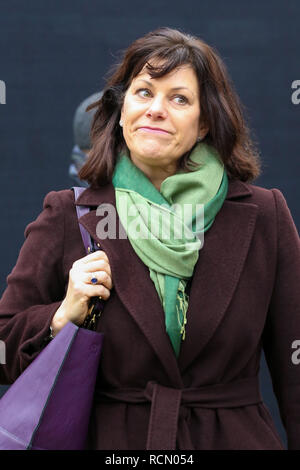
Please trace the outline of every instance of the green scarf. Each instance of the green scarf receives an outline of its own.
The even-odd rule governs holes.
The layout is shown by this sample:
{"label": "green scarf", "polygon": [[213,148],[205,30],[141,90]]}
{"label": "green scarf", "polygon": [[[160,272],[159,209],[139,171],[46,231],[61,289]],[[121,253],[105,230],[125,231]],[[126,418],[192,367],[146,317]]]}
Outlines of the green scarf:
{"label": "green scarf", "polygon": [[187,322],[188,296],[185,291],[186,284],[192,276],[203,242],[204,233],[210,228],[227,195],[228,180],[224,165],[214,148],[199,142],[188,157],[198,165],[192,172],[179,171],[163,181],[159,192],[147,177],[132,161],[125,150],[118,155],[112,181],[115,189],[117,211],[130,243],[138,256],[148,268],[165,313],[165,325],[175,353],[178,358],[181,342],[185,337],[185,326]]}

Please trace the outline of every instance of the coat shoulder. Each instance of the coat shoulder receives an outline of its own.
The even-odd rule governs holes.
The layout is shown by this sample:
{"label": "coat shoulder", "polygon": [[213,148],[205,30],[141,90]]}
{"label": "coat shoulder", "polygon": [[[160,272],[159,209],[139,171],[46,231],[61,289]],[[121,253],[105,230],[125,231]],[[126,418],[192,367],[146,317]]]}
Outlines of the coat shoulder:
{"label": "coat shoulder", "polygon": [[290,212],[285,198],[282,192],[277,188],[270,188],[270,189],[250,183],[243,182],[239,180],[230,180],[229,185],[227,199],[235,202],[247,204],[253,204],[257,206],[258,210],[258,218],[263,224],[276,222],[278,214]]}
{"label": "coat shoulder", "polygon": [[280,190],[276,188],[271,188],[269,189],[264,187],[249,183],[243,183],[250,191],[252,195],[252,198],[256,200],[257,202],[261,201],[261,202],[265,201],[269,201],[274,199],[274,190],[280,192]]}
{"label": "coat shoulder", "polygon": [[261,208],[267,207],[275,209],[275,202],[276,196],[284,199],[284,197],[280,190],[275,188],[270,189],[250,183],[243,182],[239,180],[230,180],[228,190],[227,200],[236,200],[239,202],[250,203],[255,204]]}
{"label": "coat shoulder", "polygon": [[45,199],[45,200],[49,200],[53,201],[54,204],[56,202],[55,201],[66,204],[74,204],[74,191],[71,189],[62,189],[64,190],[59,190],[57,191],[53,190],[46,194]]}
{"label": "coat shoulder", "polygon": [[275,188],[270,189],[250,183],[243,182],[239,180],[229,180],[229,184],[228,193],[227,199],[234,199],[243,197],[247,196],[245,201],[250,202],[249,197],[253,203],[260,203],[269,202],[274,199],[274,191],[278,193],[282,194],[279,189]]}
{"label": "coat shoulder", "polygon": [[45,225],[50,226],[54,225],[58,226],[59,225],[63,226],[65,225],[64,221],[68,213],[72,213],[71,207],[74,206],[75,208],[74,199],[74,195],[72,190],[64,190],[56,191],[52,190],[45,195],[43,200],[42,207],[42,211],[38,214],[37,218],[29,223],[25,228],[24,234],[26,239],[31,230]]}
{"label": "coat shoulder", "polygon": [[68,213],[73,207],[75,211],[75,204],[74,193],[72,189],[63,189],[65,190],[51,191],[45,195],[43,204],[43,208],[51,207],[55,211],[63,212]]}

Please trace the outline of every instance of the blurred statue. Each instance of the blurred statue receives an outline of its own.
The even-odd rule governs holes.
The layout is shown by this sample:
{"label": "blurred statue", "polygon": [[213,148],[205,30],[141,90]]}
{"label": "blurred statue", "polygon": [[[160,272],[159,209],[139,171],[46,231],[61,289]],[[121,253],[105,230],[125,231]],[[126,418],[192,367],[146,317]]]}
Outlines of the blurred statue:
{"label": "blurred statue", "polygon": [[87,187],[88,183],[78,178],[78,172],[85,162],[87,158],[87,154],[91,147],[90,136],[90,131],[93,118],[97,108],[90,109],[87,113],[86,109],[90,104],[95,102],[101,98],[103,92],[99,92],[93,94],[80,103],[75,112],[73,123],[74,145],[71,156],[71,163],[69,167],[69,177],[79,186]]}

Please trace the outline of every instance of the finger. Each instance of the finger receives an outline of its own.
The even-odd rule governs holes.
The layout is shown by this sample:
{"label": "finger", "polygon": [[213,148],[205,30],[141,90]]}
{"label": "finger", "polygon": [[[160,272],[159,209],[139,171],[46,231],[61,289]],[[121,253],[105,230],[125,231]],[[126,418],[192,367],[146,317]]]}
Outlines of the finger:
{"label": "finger", "polygon": [[107,300],[110,296],[110,290],[103,285],[94,285],[84,284],[83,295],[85,295],[89,297],[97,297],[101,296],[103,298],[101,299]]}
{"label": "finger", "polygon": [[84,263],[88,263],[91,261],[99,259],[103,259],[107,262],[109,262],[108,258],[106,254],[103,250],[97,250],[97,251],[90,253],[83,258],[81,258],[82,262]]}
{"label": "finger", "polygon": [[95,278],[99,281],[94,285],[98,284],[102,284],[108,288],[109,289],[113,288],[112,287],[112,280],[110,276],[104,271],[95,271],[92,273],[87,273],[83,274],[85,275],[84,279],[86,283],[91,284],[91,279],[93,278]]}
{"label": "finger", "polygon": [[109,263],[108,263],[104,260],[98,260],[92,262],[92,261],[87,264],[86,263],[83,267],[83,271],[86,272],[104,271],[107,272],[108,275],[111,276],[111,269]]}

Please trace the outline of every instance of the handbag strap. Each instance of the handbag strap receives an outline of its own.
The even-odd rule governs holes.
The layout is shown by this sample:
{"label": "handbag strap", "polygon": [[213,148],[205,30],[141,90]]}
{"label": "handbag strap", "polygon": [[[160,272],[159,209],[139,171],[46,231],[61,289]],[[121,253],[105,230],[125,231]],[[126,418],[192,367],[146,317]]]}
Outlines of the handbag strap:
{"label": "handbag strap", "polygon": [[[92,239],[89,233],[81,223],[79,221],[79,226],[82,238],[87,254],[92,251],[95,251],[94,241]],[[77,218],[80,219],[80,217],[84,215],[89,212],[90,208],[88,206],[84,206],[76,205]],[[87,188],[81,187],[71,187],[74,192],[75,202],[76,202],[78,198],[86,189]]]}

